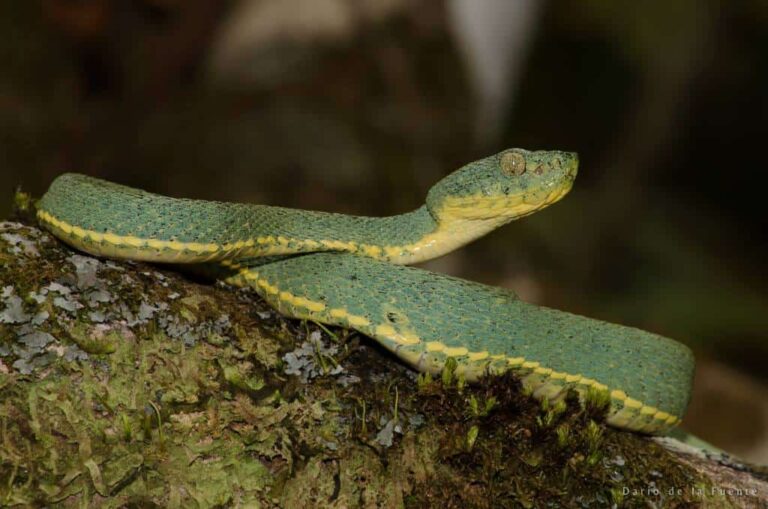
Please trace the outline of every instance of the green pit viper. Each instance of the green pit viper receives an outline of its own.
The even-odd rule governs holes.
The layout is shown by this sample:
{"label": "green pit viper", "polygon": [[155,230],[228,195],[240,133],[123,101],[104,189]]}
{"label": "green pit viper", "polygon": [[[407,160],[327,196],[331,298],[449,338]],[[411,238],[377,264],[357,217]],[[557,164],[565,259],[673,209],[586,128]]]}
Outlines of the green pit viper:
{"label": "green pit viper", "polygon": [[607,422],[615,427],[661,435],[679,422],[689,400],[694,362],[688,347],[656,334],[529,304],[518,299],[511,291],[404,266],[443,255],[511,221],[533,213],[561,199],[571,188],[579,165],[576,153],[511,149],[466,165],[441,180],[429,190],[425,205],[412,212],[389,217],[365,217],[267,206],[170,198],[77,174],[58,176],[38,204],[38,220],[65,243],[93,255],[156,262],[185,263],[214,263],[227,270],[229,283],[250,286],[283,315],[351,328],[371,337],[417,371],[438,373],[450,357],[467,381],[512,370],[536,398],[555,400],[573,388],[583,398],[591,391],[604,391],[610,399]]}

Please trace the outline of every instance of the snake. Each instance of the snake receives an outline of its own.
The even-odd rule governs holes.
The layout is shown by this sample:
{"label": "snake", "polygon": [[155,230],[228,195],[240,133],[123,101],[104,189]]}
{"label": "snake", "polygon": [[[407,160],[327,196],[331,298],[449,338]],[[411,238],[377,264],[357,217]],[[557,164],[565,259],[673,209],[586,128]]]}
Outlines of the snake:
{"label": "snake", "polygon": [[439,374],[448,364],[469,383],[510,371],[519,377],[525,390],[541,401],[557,401],[573,391],[583,400],[601,394],[607,403],[606,422],[614,427],[646,434],[666,434],[680,422],[690,398],[694,361],[690,348],[677,341],[635,328],[593,319],[525,302],[508,290],[408,266],[446,254],[514,220],[530,215],[560,200],[571,189],[578,170],[578,155],[567,151],[514,149],[468,163],[431,186],[423,205],[413,211],[386,217],[369,217],[255,204],[232,203],[168,197],[75,173],[58,175],[37,205],[39,223],[68,245],[95,256],[162,263],[212,265],[225,271],[224,279],[231,284],[251,287],[278,312],[289,317],[353,329],[376,341],[408,366],[422,373]]}

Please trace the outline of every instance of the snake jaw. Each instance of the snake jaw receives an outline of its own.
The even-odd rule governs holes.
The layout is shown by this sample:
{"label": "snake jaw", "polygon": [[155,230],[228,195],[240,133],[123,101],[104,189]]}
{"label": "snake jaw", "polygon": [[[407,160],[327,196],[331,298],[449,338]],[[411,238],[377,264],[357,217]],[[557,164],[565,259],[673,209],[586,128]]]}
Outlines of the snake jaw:
{"label": "snake jaw", "polygon": [[460,197],[450,197],[445,199],[443,206],[434,213],[439,224],[444,224],[461,220],[492,221],[495,228],[513,220],[529,215],[550,205],[562,199],[571,189],[573,180],[563,180],[560,185],[549,190],[545,189],[538,189],[532,192],[509,195],[503,195],[489,196],[480,194]]}

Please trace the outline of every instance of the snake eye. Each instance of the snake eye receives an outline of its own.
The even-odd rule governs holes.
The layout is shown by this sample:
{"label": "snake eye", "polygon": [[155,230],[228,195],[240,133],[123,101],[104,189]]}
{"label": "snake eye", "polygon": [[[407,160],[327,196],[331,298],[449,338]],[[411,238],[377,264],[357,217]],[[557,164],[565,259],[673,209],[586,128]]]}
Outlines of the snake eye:
{"label": "snake eye", "polygon": [[505,173],[512,176],[518,176],[523,174],[526,169],[526,162],[524,156],[517,152],[506,152],[502,157],[500,162],[502,170]]}

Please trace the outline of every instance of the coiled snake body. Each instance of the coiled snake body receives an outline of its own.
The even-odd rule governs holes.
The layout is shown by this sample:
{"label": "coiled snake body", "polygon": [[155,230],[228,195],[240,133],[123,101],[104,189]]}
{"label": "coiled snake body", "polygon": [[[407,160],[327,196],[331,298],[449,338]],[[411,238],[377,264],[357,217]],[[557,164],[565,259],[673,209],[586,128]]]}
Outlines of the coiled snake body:
{"label": "coiled snake body", "polygon": [[95,255],[158,262],[192,263],[215,262],[228,270],[230,283],[251,286],[282,314],[355,329],[373,338],[418,371],[440,372],[448,358],[456,359],[459,372],[472,382],[482,376],[514,370],[536,397],[555,399],[572,387],[583,396],[590,390],[606,391],[610,399],[608,422],[614,426],[647,433],[662,433],[678,423],[688,403],[694,362],[689,348],[672,340],[633,328],[599,321],[522,302],[510,291],[404,266],[444,254],[508,222],[534,212],[560,199],[569,191],[576,174],[577,156],[571,152],[511,150],[468,164],[437,183],[428,194],[425,205],[410,213],[379,219],[257,205],[223,203],[170,198],[72,173],[58,177],[38,204],[38,220],[56,235],[76,248]]}

